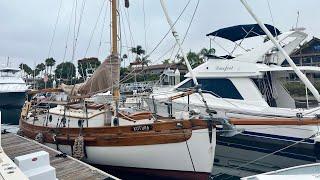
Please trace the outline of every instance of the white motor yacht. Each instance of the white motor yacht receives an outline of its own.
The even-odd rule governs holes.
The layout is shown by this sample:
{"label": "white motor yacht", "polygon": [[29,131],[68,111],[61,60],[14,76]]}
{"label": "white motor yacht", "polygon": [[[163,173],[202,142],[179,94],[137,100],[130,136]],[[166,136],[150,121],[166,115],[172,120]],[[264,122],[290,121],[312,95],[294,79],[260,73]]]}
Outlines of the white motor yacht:
{"label": "white motor yacht", "polygon": [[[255,48],[237,57],[219,58],[210,59],[194,69],[194,73],[199,83],[206,101],[210,109],[216,112],[215,116],[222,118],[238,118],[257,119],[268,118],[272,119],[283,118],[319,118],[320,111],[319,107],[308,109],[296,108],[295,101],[283,85],[286,80],[287,73],[293,72],[293,68],[280,66],[287,60],[270,40],[262,43]],[[319,130],[319,126],[272,126],[254,126],[236,126],[246,131],[232,137],[217,137],[217,143],[215,161],[215,173],[226,173],[241,176],[251,175],[255,172],[266,172],[318,161],[320,151],[316,141],[312,138]],[[184,81],[171,88],[153,88],[153,92],[150,96],[148,104],[151,110],[156,109],[158,114],[162,116],[174,116],[176,111],[197,109],[202,113],[207,112],[205,108],[199,94],[194,86],[189,72]],[[207,35],[226,39],[236,43],[235,47],[239,47],[243,39],[251,37],[265,36],[266,35],[257,24],[250,24],[224,28]],[[298,29],[283,33],[271,25],[266,25],[270,32],[277,36],[277,40],[288,54],[294,51],[308,35]],[[305,73],[312,72],[320,72],[320,67],[310,66],[298,66],[299,70]],[[293,143],[297,144],[255,162],[248,164],[247,163],[267,154],[274,152]],[[170,104],[167,100],[181,94],[181,98],[174,99]],[[182,96],[183,93],[191,90],[195,93]]]}
{"label": "white motor yacht", "polygon": [[18,72],[20,71],[19,69],[11,68],[10,67],[0,68],[0,99],[1,99],[0,103],[0,107],[6,106],[21,107],[23,106],[25,97],[25,94],[27,90],[28,89],[24,80],[20,77]]}

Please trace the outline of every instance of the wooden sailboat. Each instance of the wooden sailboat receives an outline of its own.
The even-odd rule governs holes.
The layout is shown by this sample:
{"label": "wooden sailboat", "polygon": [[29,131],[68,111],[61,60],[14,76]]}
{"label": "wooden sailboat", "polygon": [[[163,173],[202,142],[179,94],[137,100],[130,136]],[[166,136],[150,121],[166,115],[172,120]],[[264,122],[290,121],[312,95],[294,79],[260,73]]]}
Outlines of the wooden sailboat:
{"label": "wooden sailboat", "polygon": [[[112,42],[113,46],[111,56],[102,64],[89,81],[80,87],[79,91],[86,95],[112,88],[113,92],[113,103],[100,103],[87,102],[83,98],[78,104],[72,103],[68,103],[49,109],[32,106],[30,102],[26,103],[21,114],[20,125],[20,134],[46,144],[80,159],[96,165],[120,168],[128,168],[139,171],[150,172],[155,175],[159,175],[174,176],[185,179],[207,179],[212,170],[215,146],[215,128],[211,121],[207,121],[203,119],[195,118],[189,118],[189,114],[178,120],[170,118],[154,118],[150,112],[141,112],[131,113],[125,109],[118,108],[112,104],[118,104],[119,96],[119,71],[120,65],[118,56],[117,33],[117,0],[112,0]],[[108,85],[105,79],[102,78],[100,73],[111,66],[113,67],[106,78],[113,77],[112,86]]]}
{"label": "wooden sailboat", "polygon": [[[80,117],[83,113],[71,107],[64,111],[64,107],[59,106],[41,114],[41,110],[38,109],[39,115],[31,117],[28,111],[28,105],[25,105],[20,123],[20,127],[24,136],[37,140],[80,159],[82,159],[90,163],[102,166],[106,165],[121,168],[133,168],[137,170],[151,171],[155,175],[161,175],[166,174],[170,176],[177,176],[185,178],[207,179],[213,164],[215,141],[215,134],[213,131],[212,141],[210,142],[208,127],[206,121],[194,119],[186,120],[163,119],[153,120],[137,118],[135,120],[129,117],[119,117],[119,126],[113,122],[109,125],[100,125],[105,123],[104,116],[109,113],[103,111],[99,113],[100,109],[88,109],[89,117],[84,120]],[[64,123],[63,118],[67,121],[64,128]],[[36,116],[39,120],[35,121]],[[52,119],[51,123],[49,119]]]}

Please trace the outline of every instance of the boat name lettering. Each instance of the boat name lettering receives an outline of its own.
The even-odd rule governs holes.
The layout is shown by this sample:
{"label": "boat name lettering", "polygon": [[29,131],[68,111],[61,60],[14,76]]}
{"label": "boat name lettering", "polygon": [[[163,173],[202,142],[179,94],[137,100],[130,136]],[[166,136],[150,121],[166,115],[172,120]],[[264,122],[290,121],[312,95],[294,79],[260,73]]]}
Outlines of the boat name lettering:
{"label": "boat name lettering", "polygon": [[150,125],[138,125],[140,126],[136,126],[132,127],[132,130],[135,131],[148,131],[152,130],[152,126]]}
{"label": "boat name lettering", "polygon": [[216,70],[224,71],[233,70],[233,66],[225,65],[227,66],[218,66],[217,65]]}

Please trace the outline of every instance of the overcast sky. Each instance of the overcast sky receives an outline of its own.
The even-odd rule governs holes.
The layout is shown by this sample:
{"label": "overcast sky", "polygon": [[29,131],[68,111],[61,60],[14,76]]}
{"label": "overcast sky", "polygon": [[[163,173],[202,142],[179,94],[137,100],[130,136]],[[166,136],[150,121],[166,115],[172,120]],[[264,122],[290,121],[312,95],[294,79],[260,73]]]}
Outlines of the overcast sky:
{"label": "overcast sky", "polygon": [[[62,60],[74,62],[82,57],[98,57],[102,61],[110,52],[110,5],[108,0],[77,0],[76,27],[73,9],[75,0],[0,0],[0,61],[2,66],[6,61],[6,57],[10,57],[12,64],[17,65],[22,62],[32,65],[42,62],[48,57],[54,57],[59,64]],[[140,44],[149,54],[151,51],[167,32],[169,28],[158,0],[144,0],[145,18],[144,22],[143,0],[130,0],[130,9],[124,10],[124,0],[120,0],[120,12],[122,53],[128,53],[130,61],[133,59],[131,54],[126,51],[131,47]],[[255,23],[238,0],[201,0],[183,46],[186,51],[192,50],[197,51],[204,47],[209,47],[209,39],[204,35],[217,29],[233,25]],[[274,21],[272,22],[267,0],[248,0],[248,2],[264,23],[273,24],[282,31],[286,31],[296,25],[297,11],[301,12],[298,25],[306,28],[309,38],[313,36],[320,37],[320,24],[318,20],[320,16],[320,0],[269,0]],[[169,35],[151,55],[150,59],[155,63],[159,63],[165,58],[169,58],[171,54],[176,54],[176,50],[171,51],[175,41],[170,33]],[[177,30],[180,36],[184,35],[189,24],[198,0],[192,0],[177,23]],[[170,15],[173,20],[177,18],[189,0],[167,0]],[[81,14],[82,18],[76,47],[73,54],[74,32],[74,27],[77,34]],[[61,7],[51,50],[49,53],[51,41],[61,1]],[[231,43],[223,41],[222,44],[231,49]],[[214,44],[218,54],[225,53]],[[82,4],[85,10],[81,13]],[[68,29],[70,25],[70,33],[68,37]]]}

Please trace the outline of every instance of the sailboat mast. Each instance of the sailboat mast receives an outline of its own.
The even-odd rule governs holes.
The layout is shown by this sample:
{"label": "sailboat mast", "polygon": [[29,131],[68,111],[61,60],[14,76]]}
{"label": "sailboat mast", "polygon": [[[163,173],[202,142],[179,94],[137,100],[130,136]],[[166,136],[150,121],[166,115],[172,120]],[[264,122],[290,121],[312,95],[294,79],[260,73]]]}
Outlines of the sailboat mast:
{"label": "sailboat mast", "polygon": [[[119,64],[116,68],[119,68],[114,72],[120,72],[120,65],[119,61],[118,54],[118,44],[117,33],[118,29],[117,18],[117,0],[113,0],[111,1],[112,3],[112,46],[111,59],[115,59],[113,60],[118,62],[115,64]],[[115,100],[118,101],[119,99],[120,94],[119,89],[119,81],[120,73],[116,73],[117,78],[116,77],[112,77],[118,79],[117,80],[113,86],[113,95]]]}
{"label": "sailboat mast", "polygon": [[117,34],[117,28],[118,30],[117,25],[117,0],[112,0],[112,55],[117,56],[118,56],[118,51]]}

